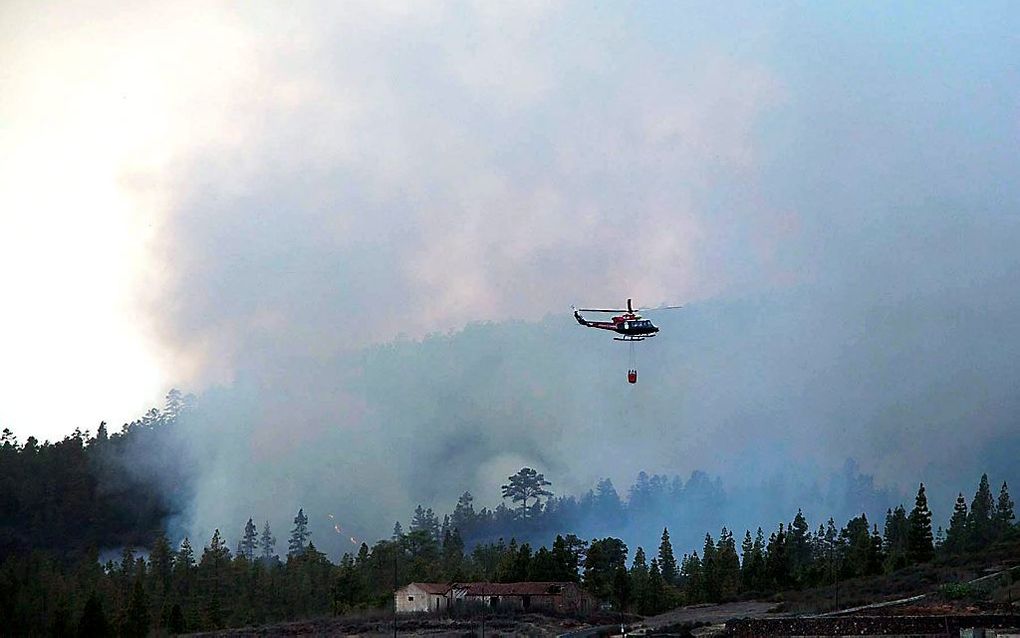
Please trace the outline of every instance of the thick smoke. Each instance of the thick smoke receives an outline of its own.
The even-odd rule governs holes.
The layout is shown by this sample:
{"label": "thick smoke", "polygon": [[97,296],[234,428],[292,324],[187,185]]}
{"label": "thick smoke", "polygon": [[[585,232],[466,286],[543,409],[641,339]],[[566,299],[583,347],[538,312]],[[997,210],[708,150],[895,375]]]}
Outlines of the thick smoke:
{"label": "thick smoke", "polygon": [[[211,143],[181,156],[166,188],[172,192],[157,251],[167,279],[149,298],[155,332],[177,358],[185,386],[209,388],[184,430],[197,483],[179,524],[196,535],[266,517],[282,530],[300,506],[311,515],[319,538],[331,534],[331,513],[355,536],[378,537],[419,502],[444,510],[466,489],[491,506],[505,477],[525,464],[543,470],[560,492],[581,492],[606,475],[623,490],[640,470],[686,476],[696,468],[721,476],[728,490],[770,496],[754,515],[788,520],[796,503],[827,517],[824,481],[852,457],[892,495],[910,494],[920,479],[934,484],[936,514],[949,507],[949,491],[970,486],[1017,438],[1019,201],[1016,114],[1019,102],[1007,25],[977,11],[947,27],[930,15],[887,15],[874,25],[864,6],[852,21],[811,7],[794,16],[767,11],[729,22],[708,9],[590,10],[559,5],[500,10],[484,5],[431,7],[426,15],[343,5],[332,14],[261,12],[238,22],[253,33],[250,82],[234,96],[238,127],[230,143]],[[657,318],[663,335],[638,347],[640,384],[626,385],[627,348],[572,323],[567,304],[621,304],[629,295],[643,303],[687,301],[687,309]],[[956,30],[981,27],[981,44],[959,39]],[[724,524],[754,524],[746,509]]]}

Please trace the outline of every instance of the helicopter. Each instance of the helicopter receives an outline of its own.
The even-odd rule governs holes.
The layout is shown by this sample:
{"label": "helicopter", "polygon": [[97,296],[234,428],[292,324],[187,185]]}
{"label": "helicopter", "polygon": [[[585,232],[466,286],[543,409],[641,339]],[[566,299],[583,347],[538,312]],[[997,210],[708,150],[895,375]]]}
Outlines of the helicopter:
{"label": "helicopter", "polygon": [[[640,308],[636,312],[632,305],[632,300],[628,297],[626,310],[622,309],[598,309],[594,308],[580,309],[572,307],[575,319],[581,326],[612,331],[622,336],[613,337],[615,341],[625,341],[630,343],[630,368],[627,375],[629,384],[636,384],[638,375],[635,362],[634,343],[656,336],[659,330],[651,321],[642,318],[638,311],[652,311],[677,309],[683,306],[662,306],[655,308]],[[612,313],[622,313],[612,317],[610,321],[589,321],[582,317],[581,312]]]}
{"label": "helicopter", "polygon": [[[649,320],[643,319],[638,311],[652,311],[678,309],[683,306],[663,306],[655,308],[640,308],[635,311],[632,306],[632,300],[627,298],[627,309],[618,309],[572,308],[576,320],[582,326],[613,331],[621,335],[613,339],[617,341],[641,341],[656,336],[660,329]],[[617,316],[612,317],[610,321],[588,321],[580,314],[583,312],[610,313],[623,313]]]}

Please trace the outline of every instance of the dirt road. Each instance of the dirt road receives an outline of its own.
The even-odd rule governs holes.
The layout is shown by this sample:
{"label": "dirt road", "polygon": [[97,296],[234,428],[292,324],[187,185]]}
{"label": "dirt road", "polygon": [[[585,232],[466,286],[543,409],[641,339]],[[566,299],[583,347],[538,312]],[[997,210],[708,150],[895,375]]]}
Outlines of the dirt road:
{"label": "dirt road", "polygon": [[776,607],[775,603],[752,601],[743,601],[731,603],[696,605],[678,608],[665,613],[647,618],[631,629],[645,628],[655,630],[675,625],[701,623],[716,625],[723,624],[729,620],[739,618],[756,618],[763,617],[771,610]]}

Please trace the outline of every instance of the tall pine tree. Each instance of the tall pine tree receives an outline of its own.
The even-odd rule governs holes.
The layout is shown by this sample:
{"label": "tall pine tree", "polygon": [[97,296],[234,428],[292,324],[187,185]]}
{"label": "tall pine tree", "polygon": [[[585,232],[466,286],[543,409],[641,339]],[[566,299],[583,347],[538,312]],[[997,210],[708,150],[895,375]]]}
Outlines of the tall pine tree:
{"label": "tall pine tree", "polygon": [[258,535],[257,534],[257,528],[250,517],[245,526],[242,538],[240,544],[240,552],[243,557],[250,561],[254,561]]}
{"label": "tall pine tree", "polygon": [[260,554],[262,559],[267,562],[272,559],[275,553],[276,539],[272,534],[269,522],[265,520],[259,542]]}
{"label": "tall pine tree", "polygon": [[892,510],[888,509],[884,528],[883,541],[886,558],[886,569],[891,572],[908,565],[907,552],[907,546],[909,525],[904,507],[901,505]]}
{"label": "tall pine tree", "polygon": [[645,553],[642,547],[637,547],[630,572],[632,596],[636,604],[638,613],[643,615],[647,615],[652,613],[648,595],[648,589],[649,569]]}
{"label": "tall pine tree", "polygon": [[658,557],[658,564],[661,572],[662,578],[667,584],[672,585],[677,584],[679,571],[669,536],[668,529],[664,527],[659,548]]}
{"label": "tall pine tree", "polygon": [[307,528],[308,518],[303,513],[302,507],[294,519],[295,526],[291,533],[288,543],[288,558],[298,556],[304,553],[310,534]]}
{"label": "tall pine tree", "polygon": [[788,559],[790,563],[790,574],[799,582],[803,582],[807,570],[810,565],[811,561],[810,528],[801,510],[800,508],[790,526],[787,540],[788,544]]}
{"label": "tall pine tree", "polygon": [[997,503],[995,515],[997,537],[1001,537],[1011,530],[1015,519],[1014,508],[1014,503],[1010,497],[1005,480],[1001,487]]}
{"label": "tall pine tree", "polygon": [[995,506],[988,479],[987,474],[983,474],[971,505],[968,523],[969,549],[974,550],[980,550],[987,546],[995,536],[995,524],[994,520]]}
{"label": "tall pine tree", "polygon": [[951,555],[959,554],[967,549],[968,541],[968,508],[964,497],[961,491],[957,498],[946,535],[946,539],[943,548],[945,552]]}
{"label": "tall pine tree", "polygon": [[924,485],[921,482],[915,501],[915,505],[908,518],[907,558],[910,563],[921,563],[930,561],[934,557],[933,537],[931,525],[931,513],[928,508]]}

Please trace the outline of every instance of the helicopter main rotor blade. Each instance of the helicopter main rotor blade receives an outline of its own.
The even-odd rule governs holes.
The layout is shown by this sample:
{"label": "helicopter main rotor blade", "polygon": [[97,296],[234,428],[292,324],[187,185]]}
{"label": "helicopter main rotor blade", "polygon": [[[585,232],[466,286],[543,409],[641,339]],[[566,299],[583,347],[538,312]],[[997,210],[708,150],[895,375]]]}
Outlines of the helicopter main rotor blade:
{"label": "helicopter main rotor blade", "polygon": [[684,307],[681,305],[676,305],[672,306],[664,306],[648,308],[639,308],[638,311],[643,312],[664,310],[679,309]]}
{"label": "helicopter main rotor blade", "polygon": [[597,312],[608,313],[625,312],[629,312],[624,309],[604,309],[584,308],[580,308],[576,311],[583,312]]}

